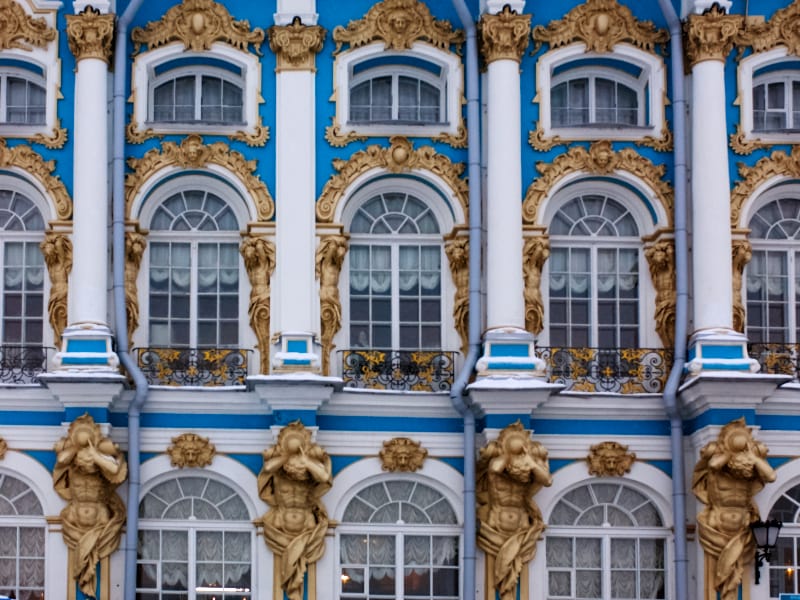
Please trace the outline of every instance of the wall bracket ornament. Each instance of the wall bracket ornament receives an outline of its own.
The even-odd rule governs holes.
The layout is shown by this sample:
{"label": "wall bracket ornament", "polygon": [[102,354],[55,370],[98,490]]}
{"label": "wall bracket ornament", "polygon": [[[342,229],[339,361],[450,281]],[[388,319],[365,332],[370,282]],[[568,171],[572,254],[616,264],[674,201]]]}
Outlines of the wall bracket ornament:
{"label": "wall bracket ornament", "polygon": [[752,247],[750,243],[747,239],[733,239],[732,242],[733,312],[733,330],[744,333],[746,321],[746,310],[743,303],[742,296],[743,274],[745,266],[749,263],[752,257]]}
{"label": "wall bracket ornament", "polygon": [[68,280],[73,264],[73,250],[72,243],[66,235],[60,233],[48,232],[40,246],[51,282],[48,309],[49,320],[54,336],[55,347],[61,348],[62,334],[67,325],[68,315]]}
{"label": "wall bracket ornament", "polygon": [[172,438],[172,444],[168,447],[166,452],[170,457],[170,461],[172,466],[180,468],[201,468],[211,464],[216,454],[216,449],[214,445],[210,443],[209,439],[193,433],[185,433]]}
{"label": "wall bracket ornament", "polygon": [[240,249],[251,286],[248,314],[250,321],[250,325],[256,336],[260,359],[260,374],[269,374],[271,311],[271,277],[276,266],[275,244],[265,238],[248,236],[243,241]]}
{"label": "wall bracket ornament", "polygon": [[644,254],[648,264],[651,277],[656,292],[655,307],[655,327],[664,347],[669,348],[674,346],[675,317],[676,305],[676,287],[675,244],[673,239],[663,239],[645,248]]}
{"label": "wall bracket ornament", "polygon": [[544,303],[541,291],[541,276],[543,267],[550,254],[549,238],[546,234],[526,238],[524,243],[523,256],[524,295],[525,303],[525,329],[531,333],[537,334],[542,331],[544,323]]}
{"label": "wall bracket ornament", "polygon": [[485,13],[481,16],[480,25],[480,48],[481,54],[486,64],[499,60],[513,60],[519,63],[527,47],[530,28],[531,15],[519,15],[509,5],[505,5],[502,11],[496,14]]}
{"label": "wall bracket ornament", "polygon": [[315,55],[322,50],[326,33],[325,29],[317,25],[309,26],[303,25],[299,17],[294,17],[291,24],[283,26],[273,26],[268,31],[270,48],[276,55],[276,72],[295,70],[315,71]]}
{"label": "wall bracket ornament", "polygon": [[744,205],[761,185],[774,178],[800,178],[800,145],[792,146],[791,155],[781,151],[775,151],[770,155],[759,160],[751,167],[743,163],[739,163],[738,168],[741,180],[736,183],[731,193],[731,227],[737,230]]}
{"label": "wall bracket ornament", "polygon": [[606,441],[591,446],[589,454],[586,458],[589,474],[601,477],[622,477],[625,473],[629,473],[636,458],[636,454],[628,451],[629,447],[613,441]]}
{"label": "wall bracket ornament", "polygon": [[137,232],[125,232],[125,269],[124,276],[128,339],[130,343],[139,324],[139,306],[137,280],[143,255],[147,244],[145,236]]}
{"label": "wall bracket ornament", "polygon": [[334,348],[333,338],[341,328],[342,318],[342,310],[339,292],[339,277],[348,245],[347,237],[343,235],[329,235],[321,238],[315,257],[315,275],[320,283],[320,304],[321,346],[322,358],[321,363],[323,375],[330,375],[330,355]]}
{"label": "wall bracket ornament", "polygon": [[0,14],[4,15],[0,23],[0,49],[4,50],[13,48],[27,51],[31,50],[32,46],[43,47],[56,39],[57,30],[49,26],[44,18],[35,18],[27,14],[20,4],[12,0],[0,0]]}
{"label": "wall bracket ornament", "polygon": [[685,33],[684,37],[685,49],[687,57],[687,68],[691,69],[697,63],[709,60],[724,61],[731,50],[745,19],[742,15],[728,15],[716,3],[702,15],[690,14],[684,25]]}
{"label": "wall bracket ornament", "polygon": [[59,127],[60,123],[60,120],[56,120],[56,125],[49,136],[42,133],[35,134],[29,138],[31,142],[43,145],[44,146],[49,149],[62,149],[65,145],[68,139],[68,133],[66,128]]}
{"label": "wall bracket ornament", "polygon": [[79,15],[66,15],[68,40],[70,49],[77,61],[91,58],[103,60],[106,64],[110,64],[114,31],[115,14],[103,14],[98,10],[89,5]]}
{"label": "wall bracket ornament", "polygon": [[23,173],[36,179],[44,188],[55,206],[57,219],[68,221],[72,215],[72,201],[63,183],[57,175],[53,175],[55,168],[55,160],[45,161],[38,153],[28,146],[24,145],[19,145],[9,148],[4,138],[0,138],[0,169],[7,168],[17,168]]}
{"label": "wall bracket ornament", "polygon": [[382,466],[382,470],[392,472],[415,472],[422,468],[424,461],[429,453],[426,449],[421,447],[421,443],[405,437],[398,437],[383,442],[383,447],[379,453]]}
{"label": "wall bracket ornament", "polygon": [[469,308],[469,237],[457,236],[449,239],[445,242],[445,252],[448,259],[451,276],[455,287],[453,307],[454,326],[461,340],[461,352],[466,355],[468,348]]}

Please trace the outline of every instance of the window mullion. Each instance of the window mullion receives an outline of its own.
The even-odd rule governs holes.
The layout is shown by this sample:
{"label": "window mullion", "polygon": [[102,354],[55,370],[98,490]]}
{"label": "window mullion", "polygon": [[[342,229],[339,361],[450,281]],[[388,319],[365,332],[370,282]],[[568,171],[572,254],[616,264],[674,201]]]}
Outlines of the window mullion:
{"label": "window mullion", "polygon": [[400,283],[399,246],[396,242],[390,246],[391,252],[391,313],[391,331],[392,349],[396,349],[400,348],[400,321],[399,308],[400,302],[399,298],[400,294],[399,281]]}
{"label": "window mullion", "polygon": [[797,286],[797,252],[790,250],[786,252],[787,260],[787,275],[788,279],[787,283],[788,321],[788,339],[789,343],[797,343],[797,328],[796,307],[797,296],[796,292]]}
{"label": "window mullion", "polygon": [[189,600],[194,600],[196,597],[196,584],[197,559],[196,536],[196,530],[192,528],[188,530],[187,567],[187,583]]}
{"label": "window mullion", "polygon": [[0,78],[0,122],[5,123],[8,121],[7,107],[8,105],[8,76],[4,73]]}
{"label": "window mullion", "polygon": [[193,105],[194,119],[197,121],[201,121],[202,88],[202,75],[195,75],[195,92],[193,101],[194,107]]}
{"label": "window mullion", "polygon": [[190,245],[190,269],[191,275],[190,280],[189,301],[190,305],[189,316],[189,344],[190,348],[197,348],[198,312],[198,278],[199,280],[198,256],[199,252],[198,247],[198,243],[193,241]]}
{"label": "window mullion", "polygon": [[395,554],[396,558],[395,565],[395,586],[397,598],[404,598],[404,564],[405,558],[403,544],[404,540],[404,536],[401,532],[395,535]]}
{"label": "window mullion", "polygon": [[611,563],[610,559],[611,553],[611,543],[610,536],[606,535],[601,538],[601,593],[601,597],[605,600],[609,599],[611,596],[610,592],[611,588]]}
{"label": "window mullion", "polygon": [[596,108],[596,78],[592,76],[588,78],[589,106],[589,123],[597,123]]}
{"label": "window mullion", "polygon": [[598,321],[598,275],[597,271],[598,263],[598,248],[593,245],[589,248],[590,252],[590,261],[589,265],[590,273],[589,308],[590,314],[589,318],[590,326],[590,332],[589,347],[598,347],[599,334]]}
{"label": "window mullion", "polygon": [[392,120],[397,121],[399,117],[399,75],[393,74],[391,79],[392,83],[391,88],[391,102]]}

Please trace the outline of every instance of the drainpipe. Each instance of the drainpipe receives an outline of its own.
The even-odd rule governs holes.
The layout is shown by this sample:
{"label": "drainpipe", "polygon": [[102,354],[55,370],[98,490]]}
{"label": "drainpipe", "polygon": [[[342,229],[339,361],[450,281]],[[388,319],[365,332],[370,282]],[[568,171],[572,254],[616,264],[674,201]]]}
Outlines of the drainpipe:
{"label": "drainpipe", "polygon": [[476,464],[475,438],[475,415],[466,395],[466,388],[481,351],[481,206],[480,121],[478,56],[476,24],[464,0],[453,0],[453,5],[466,32],[466,57],[465,55],[468,138],[469,226],[469,300],[468,351],[464,364],[455,381],[450,394],[452,404],[463,418],[464,474],[464,524],[463,597],[467,598],[475,594],[476,538],[477,529],[476,524],[475,471]]}
{"label": "drainpipe", "polygon": [[125,115],[125,81],[127,70],[127,47],[128,27],[144,0],[132,0],[117,22],[114,57],[113,92],[113,120],[112,129],[113,151],[112,176],[112,208],[113,290],[117,347],[117,353],[123,367],[132,377],[135,388],[135,395],[128,408],[128,488],[126,533],[123,545],[125,571],[124,586],[124,600],[135,600],[136,590],[136,570],[138,535],[138,512],[140,488],[140,413],[148,393],[148,382],[129,353],[124,276],[125,266],[125,193],[124,189]]}
{"label": "drainpipe", "polygon": [[664,407],[670,422],[670,440],[672,459],[673,511],[675,551],[675,588],[677,600],[688,600],[688,569],[686,527],[686,482],[683,449],[683,422],[677,400],[677,394],[686,361],[688,318],[688,246],[686,209],[687,199],[686,118],[686,101],[684,87],[684,69],[681,22],[670,0],[658,0],[662,12],[669,26],[670,34],[670,53],[673,94],[674,144],[674,178],[675,182],[674,223],[676,274],[676,307],[674,349],[674,363],[665,387],[663,397]]}

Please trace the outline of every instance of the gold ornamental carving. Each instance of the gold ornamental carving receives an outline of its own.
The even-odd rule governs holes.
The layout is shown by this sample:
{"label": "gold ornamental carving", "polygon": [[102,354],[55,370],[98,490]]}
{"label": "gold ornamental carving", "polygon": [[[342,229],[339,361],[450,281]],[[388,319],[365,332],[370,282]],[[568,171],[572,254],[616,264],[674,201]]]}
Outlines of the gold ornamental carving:
{"label": "gold ornamental carving", "polygon": [[263,466],[257,479],[259,495],[270,507],[268,511],[259,521],[263,526],[266,543],[276,556],[275,575],[288,600],[303,600],[304,575],[324,553],[325,534],[329,524],[328,516],[321,498],[332,486],[332,470],[331,461],[327,453],[311,440],[311,433],[299,420],[281,429],[276,445],[263,452]]}
{"label": "gold ornamental carving", "polygon": [[[536,129],[529,132],[528,141],[529,145],[536,150],[543,151],[548,151],[556,146],[562,145],[566,146],[572,141],[578,141],[578,139],[565,138],[558,135],[547,137],[540,121],[538,121]],[[673,150],[673,136],[668,124],[666,121],[663,126],[659,137],[648,135],[631,141],[638,146],[643,146],[652,148],[657,151],[666,152]]]}
{"label": "gold ornamental carving", "polygon": [[259,221],[269,221],[275,212],[273,200],[265,184],[257,174],[257,161],[247,160],[240,152],[231,150],[227,144],[220,142],[204,145],[201,137],[197,135],[189,135],[179,144],[172,142],[162,142],[160,151],[155,148],[150,150],[140,159],[130,158],[127,162],[133,172],[126,175],[125,185],[126,191],[126,212],[130,215],[131,205],[134,197],[142,185],[159,171],[168,167],[193,168],[199,169],[211,164],[222,167],[237,176],[247,190],[257,209]]}
{"label": "gold ornamental carving", "polygon": [[35,18],[27,14],[17,1],[11,0],[0,0],[0,12],[3,16],[0,20],[0,49],[17,49],[28,51],[34,46],[39,47],[44,47],[50,42],[56,39],[56,29],[50,27],[44,18]]}
{"label": "gold ornamental carving", "polygon": [[173,467],[184,468],[201,468],[211,464],[216,454],[216,449],[214,445],[210,443],[209,439],[193,433],[185,433],[172,438],[172,444],[167,449],[167,453],[170,457],[170,462]]}
{"label": "gold ornamental carving", "polygon": [[481,54],[486,64],[503,59],[513,60],[519,63],[527,47],[530,28],[531,15],[520,15],[510,8],[510,5],[505,5],[502,11],[496,14],[483,13],[480,23],[480,46]]}
{"label": "gold ornamental carving", "polygon": [[517,595],[517,585],[523,569],[535,556],[537,543],[545,528],[541,513],[532,496],[542,487],[552,485],[547,451],[542,444],[531,439],[530,434],[519,421],[502,429],[498,438],[481,449],[477,467],[476,497],[479,526],[477,541],[479,546],[487,555],[487,570],[492,587],[498,591],[500,600],[514,600]]}
{"label": "gold ornamental carving", "polygon": [[629,473],[636,458],[636,454],[628,451],[629,447],[613,441],[607,441],[591,446],[589,454],[586,458],[589,474],[600,477],[622,477],[624,474]]}
{"label": "gold ornamental carving", "polygon": [[321,363],[323,375],[330,375],[330,355],[334,348],[333,339],[337,332],[341,329],[342,317],[342,309],[339,291],[339,279],[341,270],[348,247],[347,237],[343,235],[329,235],[321,238],[315,257],[315,275],[320,283],[320,306],[321,346],[322,358]]}
{"label": "gold ornamental carving", "polygon": [[553,49],[576,42],[584,42],[587,52],[607,53],[613,51],[614,46],[622,42],[630,44],[648,52],[654,52],[656,45],[665,45],[670,38],[667,29],[659,29],[650,21],[640,21],[635,18],[629,8],[620,4],[615,0],[588,0],[573,9],[565,15],[564,19],[550,22],[547,26],[538,25],[533,29],[532,36],[536,44],[536,51],[545,42]]}
{"label": "gold ornamental carving", "polygon": [[127,463],[118,446],[102,434],[100,428],[88,413],[71,422],[67,435],[55,443],[56,462],[53,471],[54,490],[68,504],[60,513],[64,541],[69,550],[71,570],[68,577],[75,580],[83,593],[90,597],[95,597],[97,584],[97,565],[102,562],[103,573],[107,573],[108,563],[107,558],[117,550],[126,516],[125,506],[115,490],[127,477]]}
{"label": "gold ornamental carving", "polygon": [[[354,130],[344,133],[342,132],[340,123],[335,123],[326,127],[325,132],[325,139],[332,147],[339,148],[344,147],[350,143],[356,141],[366,141],[369,136],[361,134]],[[428,136],[431,140],[443,143],[457,149],[466,148],[468,143],[468,132],[461,119],[455,134],[445,132],[432,136]]]}
{"label": "gold ornamental carving", "polygon": [[251,286],[248,313],[250,325],[256,336],[260,359],[260,374],[269,374],[270,345],[271,293],[270,281],[276,265],[275,244],[262,237],[249,237],[244,238],[240,249]]}
{"label": "gold ornamental carving", "polygon": [[351,21],[346,27],[338,26],[334,28],[332,36],[336,46],[333,54],[339,53],[344,44],[348,44],[352,48],[357,48],[376,41],[383,41],[386,50],[401,50],[410,49],[415,42],[422,41],[429,43],[438,48],[447,51],[452,45],[459,46],[465,39],[462,31],[454,30],[448,21],[434,19],[426,5],[416,0],[385,0],[374,5],[362,19]]}
{"label": "gold ornamental carving", "polygon": [[724,425],[716,441],[708,442],[700,451],[700,457],[694,469],[692,488],[697,499],[705,506],[697,517],[698,537],[705,554],[705,600],[736,600],[739,595],[739,587],[742,582],[743,565],[751,562],[756,549],[750,524],[760,519],[754,497],[766,484],[776,479],[776,474],[766,460],[768,449],[764,444],[755,440],[743,417]]}
{"label": "gold ornamental carving", "polygon": [[35,134],[29,138],[31,142],[43,145],[44,146],[49,149],[62,149],[68,140],[68,136],[67,129],[59,127],[60,123],[60,120],[56,120],[56,125],[49,136],[42,133]]}
{"label": "gold ornamental carving", "polygon": [[774,151],[768,157],[764,157],[759,160],[751,167],[739,162],[738,169],[741,180],[736,183],[731,193],[731,226],[734,230],[739,227],[739,223],[744,205],[760,186],[773,178],[800,178],[800,146],[793,146],[790,154],[780,151]]}
{"label": "gold ornamental carving", "polygon": [[454,326],[461,339],[461,352],[466,355],[469,340],[468,336],[469,322],[469,238],[461,236],[451,238],[445,242],[445,252],[447,256],[452,279],[455,287],[453,309]]}
{"label": "gold ornamental carving", "polygon": [[528,224],[536,224],[539,208],[542,202],[553,187],[566,176],[575,172],[609,175],[617,171],[625,171],[644,181],[652,190],[662,205],[671,226],[673,195],[671,185],[662,179],[666,171],[664,164],[657,166],[631,148],[625,148],[617,152],[614,151],[610,142],[605,140],[592,143],[588,150],[581,146],[571,147],[568,152],[559,155],[552,162],[537,162],[536,167],[540,175],[528,188],[523,203],[523,221]]}
{"label": "gold ornamental carving", "polygon": [[[260,114],[252,131],[238,130],[233,133],[225,133],[224,136],[231,140],[240,141],[251,147],[264,147],[270,138],[270,130],[269,126],[264,126]],[[132,144],[140,144],[149,139],[157,138],[162,139],[165,134],[156,132],[153,128],[149,127],[143,130],[139,129],[136,121],[131,121],[126,128],[126,140]]]}
{"label": "gold ornamental carving", "polygon": [[544,304],[541,289],[541,277],[544,264],[549,257],[550,253],[549,238],[545,235],[525,238],[523,252],[523,266],[525,313],[525,329],[531,333],[536,334],[542,332],[544,321]]}
{"label": "gold ornamental carving", "polygon": [[383,442],[383,447],[379,453],[382,466],[382,470],[393,472],[415,472],[422,468],[424,461],[429,453],[426,449],[421,447],[421,443],[405,437],[398,437]]}
{"label": "gold ornamental carving", "polygon": [[322,50],[326,33],[325,29],[317,25],[309,26],[303,25],[299,17],[295,17],[291,24],[283,26],[274,26],[269,29],[269,41],[271,50],[276,54],[276,72],[295,70],[315,71],[315,55]]}
{"label": "gold ornamental carving", "polygon": [[740,15],[727,15],[722,8],[715,4],[702,15],[690,14],[684,24],[685,33],[684,37],[687,62],[689,68],[700,62],[710,60],[725,61],[744,22],[744,17]]}
{"label": "gold ornamental carving", "polygon": [[223,42],[245,52],[251,44],[256,54],[261,55],[259,48],[265,38],[264,30],[260,28],[251,29],[248,20],[235,21],[224,5],[210,0],[185,0],[181,3],[169,9],[159,21],[148,23],[145,28],[137,27],[132,29],[131,38],[134,43],[134,54],[138,53],[144,44],[151,50],[176,41],[183,43],[185,49],[197,52],[209,50],[214,42]]}
{"label": "gold ornamental carving", "polygon": [[676,283],[675,244],[673,239],[664,239],[646,247],[644,251],[654,288],[656,292],[655,305],[655,327],[664,348],[671,348],[674,344],[674,340],[676,309]]}
{"label": "gold ornamental carving", "polygon": [[764,141],[759,138],[750,139],[740,124],[737,124],[736,132],[732,133],[729,138],[729,144],[734,153],[738,155],[749,155],[757,149],[770,147],[778,144],[781,142],[769,141]]}
{"label": "gold ornamental carving", "polygon": [[796,56],[800,53],[800,3],[794,1],[787,6],[776,11],[768,21],[757,22],[747,21],[744,27],[739,32],[736,38],[736,44],[742,50],[746,47],[751,47],[754,53],[763,52],[779,46],[786,46],[788,54]]}
{"label": "gold ornamental carving", "polygon": [[27,175],[35,178],[44,188],[55,206],[57,218],[61,220],[69,220],[72,215],[72,201],[63,183],[57,175],[53,175],[55,168],[55,160],[46,161],[30,147],[25,145],[20,145],[9,148],[5,139],[0,137],[0,169],[7,168],[17,168]]}
{"label": "gold ornamental carving", "polygon": [[4,458],[8,448],[7,442],[1,437],[0,438],[0,461]]}
{"label": "gold ornamental carving", "polygon": [[358,177],[372,169],[384,169],[394,174],[411,172],[416,169],[427,170],[441,178],[448,184],[458,198],[466,215],[468,208],[468,184],[461,176],[464,170],[464,163],[453,163],[446,155],[440,154],[431,146],[424,146],[415,150],[407,138],[393,135],[390,139],[390,147],[386,148],[379,145],[372,145],[361,151],[356,152],[347,161],[339,159],[333,160],[333,167],[337,172],[326,183],[317,202],[316,215],[318,222],[332,222],[335,211],[349,185],[353,183]]}
{"label": "gold ornamental carving", "polygon": [[50,293],[48,303],[49,322],[53,331],[55,345],[60,348],[62,334],[67,325],[68,312],[68,280],[73,264],[73,248],[70,239],[64,234],[48,232],[40,246],[50,279]]}
{"label": "gold ornamental carving", "polygon": [[139,325],[139,307],[137,281],[141,263],[147,243],[145,236],[137,232],[126,232],[125,237],[125,267],[124,276],[127,322],[127,330],[129,343],[133,339],[133,335]]}
{"label": "gold ornamental carving", "polygon": [[733,327],[735,331],[744,332],[746,321],[746,312],[742,298],[743,275],[746,264],[748,264],[752,257],[752,247],[749,241],[745,239],[734,239],[732,242],[733,312]]}
{"label": "gold ornamental carving", "polygon": [[70,49],[75,58],[76,62],[88,58],[100,59],[109,64],[111,57],[115,14],[103,14],[92,6],[87,6],[79,15],[66,15],[68,40]]}

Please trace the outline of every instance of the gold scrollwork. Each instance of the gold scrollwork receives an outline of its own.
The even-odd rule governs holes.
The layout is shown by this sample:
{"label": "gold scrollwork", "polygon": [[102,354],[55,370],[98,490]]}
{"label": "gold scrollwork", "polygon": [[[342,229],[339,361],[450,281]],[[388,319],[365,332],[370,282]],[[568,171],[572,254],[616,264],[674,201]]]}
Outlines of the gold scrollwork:
{"label": "gold scrollwork", "polygon": [[620,477],[629,472],[636,458],[636,454],[628,451],[629,447],[613,441],[606,441],[591,446],[589,455],[586,458],[588,465],[589,474],[601,477]]}
{"label": "gold scrollwork", "polygon": [[129,344],[139,324],[139,308],[137,280],[143,255],[147,244],[145,236],[137,232],[127,232],[125,236],[125,269],[124,276],[127,319],[127,329]]}
{"label": "gold scrollwork", "polygon": [[92,6],[87,6],[79,15],[66,15],[68,40],[70,49],[77,61],[89,58],[101,59],[109,65],[111,56],[114,31],[114,14],[103,14]]}
{"label": "gold scrollwork", "polygon": [[9,148],[5,139],[0,138],[0,168],[18,168],[23,172],[37,179],[43,186],[54,203],[58,220],[70,220],[72,213],[72,201],[63,183],[57,175],[53,175],[55,168],[55,160],[46,161],[30,147],[25,145],[20,145]]}
{"label": "gold scrollwork", "polygon": [[265,184],[257,174],[257,162],[253,160],[248,161],[241,153],[231,150],[227,144],[220,142],[204,145],[201,137],[197,135],[189,135],[179,145],[173,142],[162,142],[160,152],[156,148],[149,150],[141,159],[129,158],[128,163],[133,172],[126,175],[125,185],[126,191],[126,212],[130,215],[131,204],[136,193],[147,180],[161,170],[173,166],[184,168],[201,168],[212,163],[226,169],[238,177],[251,196],[257,208],[259,221],[269,221],[274,215],[274,202]]}
{"label": "gold scrollwork", "polygon": [[61,338],[63,331],[67,325],[68,309],[68,280],[73,264],[73,252],[72,243],[66,235],[49,231],[40,245],[51,282],[48,304],[49,321],[53,331],[54,341],[58,348],[61,344]]}
{"label": "gold scrollwork", "polygon": [[4,458],[8,448],[7,442],[1,437],[0,438],[0,461]]}
{"label": "gold scrollwork", "polygon": [[800,178],[800,146],[793,146],[790,155],[782,151],[774,151],[770,156],[759,159],[754,166],[750,167],[743,163],[739,163],[739,174],[741,179],[733,188],[731,194],[731,227],[735,229],[739,226],[740,215],[746,201],[750,198],[757,188],[770,179],[776,177]]}
{"label": "gold scrollwork", "polygon": [[425,41],[443,50],[447,50],[454,44],[457,51],[465,39],[462,30],[454,30],[448,21],[434,19],[426,5],[416,0],[385,0],[374,5],[362,19],[351,21],[346,28],[338,25],[333,31],[333,39],[336,44],[334,54],[340,53],[343,44],[349,44],[351,48],[357,48],[378,40],[383,41],[386,49],[401,50],[410,48],[417,41]]}
{"label": "gold scrollwork", "polygon": [[26,13],[19,3],[12,0],[0,0],[0,14],[4,15],[0,23],[0,49],[9,49],[14,48],[27,51],[31,50],[31,46],[43,47],[56,38],[56,30],[48,26],[45,18],[33,18]]}
{"label": "gold scrollwork", "polygon": [[458,149],[466,148],[468,144],[468,132],[462,120],[459,124],[456,134],[444,133],[431,137],[432,140],[444,143]]}
{"label": "gold scrollwork", "polygon": [[323,375],[330,375],[330,355],[334,347],[333,339],[337,332],[341,329],[342,313],[341,301],[339,293],[339,277],[348,245],[346,236],[340,235],[329,235],[321,238],[315,257],[315,274],[320,283],[320,311],[322,366]]}
{"label": "gold scrollwork", "polygon": [[270,47],[276,55],[276,72],[295,70],[315,71],[315,55],[321,51],[326,33],[325,29],[317,25],[303,25],[299,17],[295,17],[291,24],[283,26],[273,26],[268,30]]}
{"label": "gold scrollwork", "polygon": [[467,237],[460,236],[449,239],[445,244],[445,252],[448,258],[452,278],[455,285],[453,308],[454,325],[461,339],[461,352],[466,354],[468,347],[469,301],[469,241]]}
{"label": "gold scrollwork", "polygon": [[684,26],[685,32],[685,46],[689,69],[699,62],[710,60],[724,61],[731,50],[745,19],[742,15],[728,15],[716,3],[702,15],[690,14]]}
{"label": "gold scrollwork", "polygon": [[[269,126],[264,126],[260,114],[257,123],[251,132],[243,130],[239,130],[231,134],[224,134],[228,139],[243,142],[250,147],[264,147],[270,138],[270,130]],[[156,138],[160,139],[164,137],[165,133],[159,133],[149,127],[143,130],[139,129],[135,121],[131,121],[126,128],[126,140],[132,144],[140,144],[149,139]]]}
{"label": "gold scrollwork", "polygon": [[663,239],[645,248],[644,254],[648,264],[653,285],[656,291],[655,308],[655,327],[664,347],[671,348],[674,344],[676,295],[675,288],[676,275],[675,258],[675,245],[673,239]]}
{"label": "gold scrollwork", "polygon": [[382,466],[382,470],[392,472],[415,472],[422,468],[424,461],[428,454],[427,450],[421,447],[421,443],[406,437],[398,437],[383,442],[383,447],[379,453]]}
{"label": "gold scrollwork", "polygon": [[335,211],[347,188],[361,175],[374,168],[383,168],[392,173],[410,172],[415,169],[427,170],[442,178],[451,188],[459,200],[466,215],[468,208],[468,186],[465,180],[460,177],[464,169],[463,163],[454,163],[446,156],[439,153],[432,146],[424,146],[414,150],[410,140],[401,136],[392,136],[390,140],[390,147],[386,148],[379,145],[372,145],[361,151],[356,152],[347,161],[339,159],[333,160],[333,167],[338,173],[332,176],[325,185],[317,203],[316,212],[317,222],[332,222]]}
{"label": "gold scrollwork", "polygon": [[778,46],[786,46],[788,53],[795,56],[800,54],[800,3],[792,2],[787,6],[776,11],[768,21],[757,23],[747,21],[738,34],[735,41],[742,51],[747,47],[751,47],[754,53],[766,51]]}
{"label": "gold scrollwork", "polygon": [[530,28],[531,15],[519,15],[509,5],[505,5],[502,11],[496,14],[483,13],[480,23],[480,38],[481,54],[487,64],[497,60],[506,59],[513,60],[519,63],[527,47]]}
{"label": "gold scrollwork", "polygon": [[736,132],[731,134],[729,138],[729,144],[734,153],[741,155],[748,155],[760,148],[765,148],[780,144],[782,142],[770,141],[764,141],[759,138],[749,139],[747,135],[740,124],[737,124],[737,128]]}
{"label": "gold scrollwork", "polygon": [[182,4],[170,8],[160,21],[148,23],[145,28],[137,27],[132,29],[131,38],[134,43],[134,54],[138,53],[144,44],[151,50],[175,41],[183,42],[185,49],[199,52],[209,49],[214,42],[223,42],[245,52],[251,44],[256,54],[261,55],[259,48],[265,38],[265,31],[260,28],[251,29],[248,20],[235,21],[224,5],[211,0],[183,0]]}
{"label": "gold scrollwork", "polygon": [[749,241],[745,239],[733,239],[732,246],[733,308],[733,327],[735,331],[744,332],[746,320],[746,311],[743,303],[742,296],[743,272],[746,265],[752,259],[752,247]]}
{"label": "gold scrollwork", "polygon": [[[575,140],[565,139],[558,135],[547,137],[540,121],[536,129],[529,132],[528,143],[536,150],[543,151],[547,151],[558,145],[566,145]],[[672,133],[667,122],[665,122],[662,128],[660,137],[650,135],[637,139],[632,140],[636,145],[650,147],[658,151],[664,152],[671,151],[673,147],[673,138]]]}
{"label": "gold scrollwork", "polygon": [[663,207],[671,226],[673,195],[671,185],[662,179],[665,173],[665,168],[662,164],[657,166],[631,148],[625,148],[615,153],[609,140],[602,140],[591,144],[589,150],[581,146],[573,147],[550,162],[537,162],[536,167],[540,174],[528,188],[523,203],[523,222],[535,225],[541,203],[555,184],[570,173],[581,172],[608,175],[618,170],[628,172],[645,182],[653,191]]}
{"label": "gold scrollwork", "polygon": [[170,461],[172,466],[180,468],[201,468],[211,464],[216,454],[216,449],[214,445],[210,443],[209,438],[203,437],[193,433],[185,433],[172,438],[172,444],[168,447],[166,452],[170,457]]}
{"label": "gold scrollwork", "polygon": [[544,321],[544,304],[541,289],[541,276],[543,267],[550,254],[549,239],[547,235],[534,236],[525,239],[523,255],[524,294],[525,304],[525,324],[526,330],[534,334],[542,332]]}
{"label": "gold scrollwork", "polygon": [[354,141],[366,141],[368,136],[359,134],[355,131],[350,131],[346,133],[341,133],[341,125],[337,123],[327,126],[325,130],[325,139],[332,147],[341,148]]}
{"label": "gold scrollwork", "polygon": [[29,138],[31,142],[40,144],[49,149],[62,149],[66,143],[68,138],[67,128],[58,127],[61,121],[57,121],[57,125],[52,129],[52,135],[49,136],[39,133]]}
{"label": "gold scrollwork", "polygon": [[639,21],[634,17],[629,8],[619,4],[616,0],[587,0],[584,4],[580,4],[565,15],[564,19],[550,22],[547,26],[538,25],[533,29],[532,36],[536,44],[535,51],[539,49],[543,43],[548,43],[553,49],[578,41],[585,43],[587,52],[607,53],[612,51],[615,45],[622,42],[628,43],[648,52],[653,52],[656,45],[665,45],[670,38],[667,29],[657,29],[651,21]]}
{"label": "gold scrollwork", "polygon": [[271,307],[270,303],[271,293],[270,281],[276,265],[275,244],[262,237],[246,237],[243,241],[240,249],[251,285],[250,298],[248,312],[251,327],[256,335],[260,358],[260,374],[269,374],[270,327]]}

